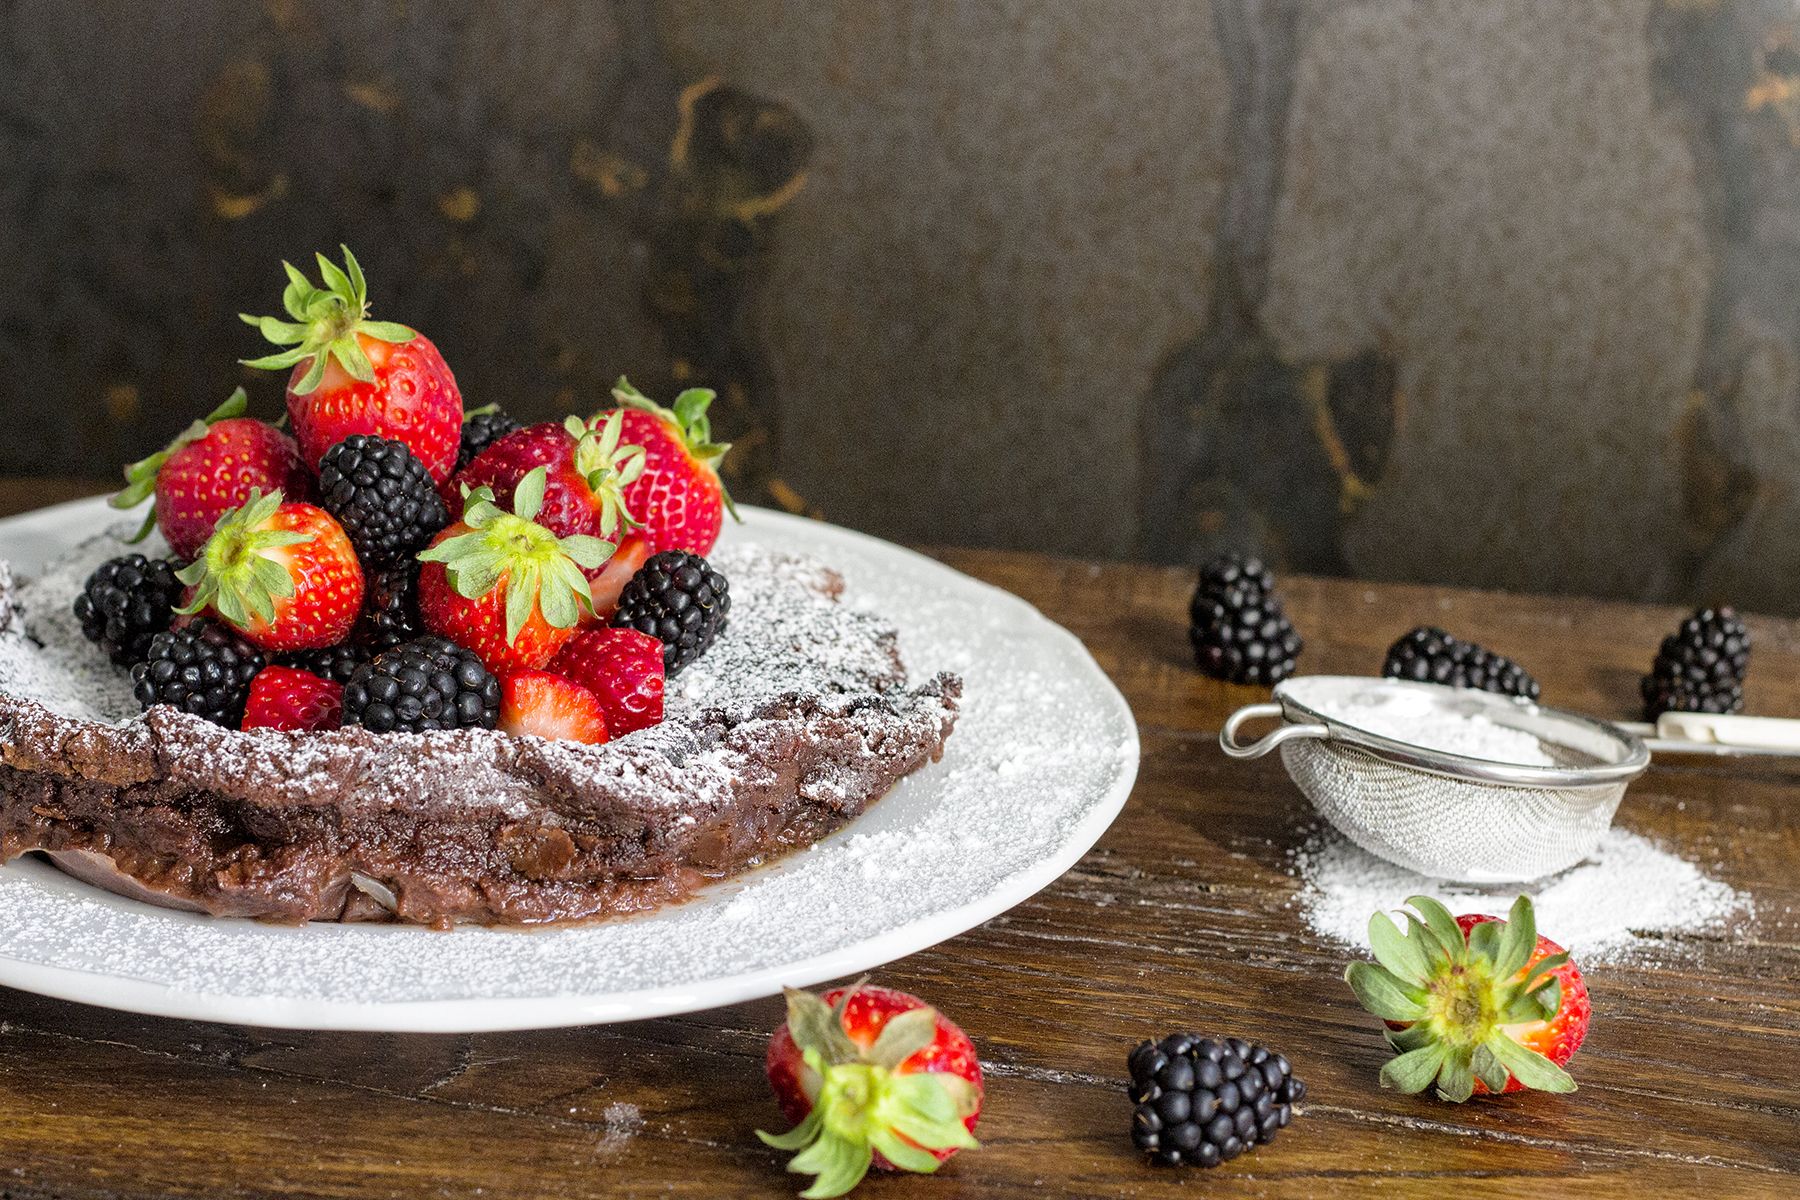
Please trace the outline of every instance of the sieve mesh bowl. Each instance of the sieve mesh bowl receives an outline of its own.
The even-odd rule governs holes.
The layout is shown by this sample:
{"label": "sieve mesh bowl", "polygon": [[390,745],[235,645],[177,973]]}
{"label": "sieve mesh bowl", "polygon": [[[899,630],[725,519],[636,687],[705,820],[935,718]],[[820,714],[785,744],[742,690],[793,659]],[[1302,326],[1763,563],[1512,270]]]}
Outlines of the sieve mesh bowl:
{"label": "sieve mesh bowl", "polygon": [[[1648,765],[1649,754],[1638,739],[1601,722],[1508,697],[1409,681],[1317,676],[1289,680],[1276,688],[1274,704],[1250,706],[1233,715],[1220,742],[1234,757],[1254,757],[1278,746],[1288,774],[1324,818],[1358,845],[1387,860],[1432,878],[1472,883],[1529,881],[1564,870],[1590,855],[1609,826],[1628,783]],[[1548,766],[1503,763],[1445,752],[1362,729],[1339,717],[1347,697],[1399,693],[1421,711],[1474,715],[1533,736],[1553,763]],[[1255,744],[1238,744],[1235,731],[1247,720],[1278,715],[1284,723]]]}

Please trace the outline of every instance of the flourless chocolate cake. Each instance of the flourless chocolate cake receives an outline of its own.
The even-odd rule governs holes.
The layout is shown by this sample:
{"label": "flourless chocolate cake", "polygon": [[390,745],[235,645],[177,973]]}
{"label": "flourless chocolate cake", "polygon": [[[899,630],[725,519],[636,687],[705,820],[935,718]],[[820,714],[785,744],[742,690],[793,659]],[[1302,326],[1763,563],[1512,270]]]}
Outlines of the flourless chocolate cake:
{"label": "flourless chocolate cake", "polygon": [[840,600],[844,580],[820,563],[726,543],[711,558],[732,580],[732,619],[706,655],[670,682],[663,722],[597,746],[482,730],[383,734],[352,726],[320,733],[230,729],[162,705],[140,713],[128,678],[84,641],[70,606],[92,568],[126,549],[111,533],[88,543],[36,580],[14,582],[0,564],[0,857],[42,851],[66,870],[102,887],[165,906],[286,922],[396,920],[426,924],[529,924],[599,917],[655,907],[685,897],[699,885],[813,841],[861,813],[906,774],[939,757],[956,718],[961,682],[947,673],[909,682],[890,625]]}

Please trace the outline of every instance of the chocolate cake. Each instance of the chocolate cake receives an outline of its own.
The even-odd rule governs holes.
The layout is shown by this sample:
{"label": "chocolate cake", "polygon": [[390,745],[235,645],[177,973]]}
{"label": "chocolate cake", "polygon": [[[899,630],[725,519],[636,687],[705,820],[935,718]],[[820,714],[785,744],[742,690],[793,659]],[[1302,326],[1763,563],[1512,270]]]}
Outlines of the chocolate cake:
{"label": "chocolate cake", "polygon": [[168,907],[286,922],[396,920],[426,924],[531,924],[627,913],[682,899],[697,886],[811,842],[859,814],[909,772],[939,757],[956,718],[961,680],[947,673],[909,684],[891,626],[841,600],[842,578],[811,560],[722,545],[712,559],[732,580],[731,622],[707,655],[670,683],[664,722],[597,747],[487,731],[377,735],[355,727],[322,733],[230,730],[163,706],[139,713],[127,677],[82,639],[69,606],[89,570],[122,548],[111,533],[88,543],[38,579],[16,584],[0,561],[0,860],[38,851],[95,885]]}

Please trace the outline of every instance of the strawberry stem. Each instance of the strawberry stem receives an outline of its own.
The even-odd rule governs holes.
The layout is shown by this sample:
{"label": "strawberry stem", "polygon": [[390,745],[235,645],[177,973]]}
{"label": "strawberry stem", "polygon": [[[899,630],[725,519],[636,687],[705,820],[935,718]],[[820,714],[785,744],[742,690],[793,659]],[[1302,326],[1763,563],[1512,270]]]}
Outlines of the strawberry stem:
{"label": "strawberry stem", "polygon": [[317,287],[289,262],[282,263],[289,280],[282,301],[290,320],[241,314],[239,319],[258,329],[273,344],[290,348],[259,358],[239,361],[257,369],[284,370],[310,359],[309,366],[292,389],[296,395],[311,394],[322,381],[328,361],[335,359],[352,378],[365,382],[374,380],[374,370],[358,339],[360,334],[388,343],[404,343],[417,335],[408,327],[395,323],[370,320],[366,281],[356,259],[346,246],[340,246],[346,265],[341,269],[322,254],[315,255],[325,287]]}
{"label": "strawberry stem", "polygon": [[284,503],[280,489],[265,494],[254,488],[242,507],[224,513],[196,561],[176,573],[178,579],[194,588],[191,600],[174,611],[189,615],[209,608],[240,631],[256,623],[270,623],[275,617],[275,600],[294,595],[294,579],[273,551],[314,540],[310,533],[264,528]]}

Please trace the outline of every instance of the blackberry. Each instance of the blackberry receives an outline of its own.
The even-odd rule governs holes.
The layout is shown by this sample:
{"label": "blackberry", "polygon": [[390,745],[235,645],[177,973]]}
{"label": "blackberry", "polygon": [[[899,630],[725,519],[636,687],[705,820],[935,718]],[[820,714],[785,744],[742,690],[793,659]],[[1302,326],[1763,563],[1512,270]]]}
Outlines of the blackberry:
{"label": "blackberry", "polygon": [[1291,675],[1304,643],[1285,614],[1270,569],[1259,559],[1228,552],[1203,566],[1190,606],[1190,638],[1198,667],[1208,675],[1235,683],[1273,684]]}
{"label": "blackberry", "polygon": [[467,414],[462,425],[461,440],[456,469],[459,471],[495,441],[521,428],[521,423],[514,419],[497,405],[489,405]]}
{"label": "blackberry", "polygon": [[374,655],[372,650],[346,641],[331,647],[293,652],[282,657],[281,664],[304,670],[339,684],[347,684],[356,671]]}
{"label": "blackberry", "polygon": [[1538,682],[1514,661],[1474,643],[1461,640],[1438,628],[1422,626],[1409,631],[1389,647],[1381,672],[1386,677],[1475,689],[1536,700],[1541,692]]}
{"label": "blackberry", "polygon": [[1272,571],[1260,558],[1235,552],[1225,552],[1209,560],[1201,569],[1198,589],[1215,597],[1241,584],[1246,584],[1265,594],[1272,594],[1275,590],[1275,579]]}
{"label": "blackberry", "polygon": [[1651,670],[1641,681],[1646,719],[1653,721],[1666,711],[1734,713],[1743,705],[1743,686],[1751,645],[1747,627],[1731,607],[1696,609],[1674,633],[1664,638]]}
{"label": "blackberry", "polygon": [[365,572],[365,592],[363,609],[351,634],[352,642],[374,654],[419,637],[425,632],[417,607],[418,561],[409,559],[387,566],[370,569]]}
{"label": "blackberry", "polygon": [[638,630],[662,640],[665,676],[672,677],[705,653],[726,625],[731,604],[727,579],[702,557],[680,550],[668,550],[650,557],[623,587],[612,625]]}
{"label": "blackberry", "polygon": [[364,566],[378,566],[410,559],[450,522],[450,516],[428,470],[404,442],[359,434],[345,438],[326,452],[319,465],[319,491],[322,506],[342,524]]}
{"label": "blackberry", "polygon": [[1290,1123],[1294,1105],[1303,1100],[1307,1090],[1284,1056],[1238,1038],[1214,1038],[1182,1033],[1139,1044],[1129,1056],[1129,1094],[1135,1108],[1132,1137],[1137,1147],[1159,1165],[1215,1166],[1273,1138],[1278,1130]]}
{"label": "blackberry", "polygon": [[73,610],[85,637],[99,646],[117,666],[130,666],[144,659],[154,635],[167,631],[173,618],[173,608],[180,600],[184,587],[174,574],[179,564],[167,559],[150,559],[135,553],[108,560],[95,569],[74,601]]}
{"label": "blackberry", "polygon": [[163,703],[233,729],[240,724],[251,682],[266,663],[261,651],[226,625],[205,619],[153,635],[143,660],[131,668],[135,697],[145,709]]}
{"label": "blackberry", "polygon": [[356,671],[344,689],[342,719],[345,726],[359,725],[375,733],[426,731],[476,727],[493,729],[497,722],[501,696],[500,682],[484,667],[478,655],[443,638],[432,636],[419,638],[384,651]]}

